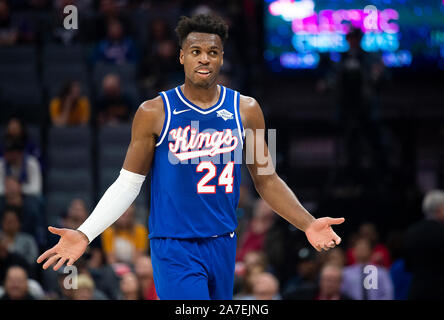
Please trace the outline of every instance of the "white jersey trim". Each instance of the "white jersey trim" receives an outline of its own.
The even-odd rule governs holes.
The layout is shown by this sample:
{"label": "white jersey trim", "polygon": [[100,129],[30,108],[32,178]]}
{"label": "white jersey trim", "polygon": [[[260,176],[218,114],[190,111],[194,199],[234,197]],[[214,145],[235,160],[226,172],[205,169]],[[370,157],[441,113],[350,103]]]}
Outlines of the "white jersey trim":
{"label": "white jersey trim", "polygon": [[221,94],[222,94],[222,98],[219,104],[213,108],[209,110],[205,110],[205,111],[199,109],[194,106],[186,101],[182,96],[181,92],[179,90],[177,86],[175,89],[175,90],[178,96],[183,103],[192,109],[202,114],[208,114],[216,110],[220,107],[221,107],[224,102],[226,93],[226,89],[224,86],[220,86],[222,91]]}
{"label": "white jersey trim", "polygon": [[165,92],[161,92],[162,96],[163,96],[166,103],[167,117],[167,122],[163,132],[161,138],[157,144],[156,143],[156,147],[160,145],[163,141],[168,131],[170,123],[171,117],[171,110],[169,100],[167,95]]}
{"label": "white jersey trim", "polygon": [[[238,113],[238,96],[239,94],[236,90],[234,93],[234,109],[237,126],[238,132],[242,147],[243,147],[243,141],[244,131],[241,130],[241,128],[240,123],[241,123],[239,114]],[[242,127],[243,129],[243,126]]]}

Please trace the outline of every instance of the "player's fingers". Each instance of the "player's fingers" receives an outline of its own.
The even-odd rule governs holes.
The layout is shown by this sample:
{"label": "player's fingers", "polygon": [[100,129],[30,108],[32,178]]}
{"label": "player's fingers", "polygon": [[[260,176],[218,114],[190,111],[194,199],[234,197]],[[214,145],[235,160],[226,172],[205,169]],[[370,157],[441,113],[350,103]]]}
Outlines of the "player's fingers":
{"label": "player's fingers", "polygon": [[76,261],[76,259],[72,258],[70,258],[67,263],[67,266],[73,266]]}
{"label": "player's fingers", "polygon": [[50,226],[49,225],[48,229],[51,233],[56,234],[60,236],[63,234],[63,229],[57,228]]}
{"label": "player's fingers", "polygon": [[334,248],[336,245],[334,241],[331,241],[326,245],[330,248]]}
{"label": "player's fingers", "polygon": [[319,252],[323,251],[322,250],[322,247],[319,245],[314,245],[314,248]]}
{"label": "player's fingers", "polygon": [[53,256],[48,259],[43,266],[43,269],[47,269],[50,266],[62,256],[59,254],[57,254]]}
{"label": "player's fingers", "polygon": [[328,224],[331,225],[335,225],[342,224],[345,220],[345,218],[341,217],[343,218],[330,218],[329,216],[328,220]]}
{"label": "player's fingers", "polygon": [[76,260],[77,259],[71,258],[70,257],[68,263],[67,261],[67,266],[72,266],[73,264]]}
{"label": "player's fingers", "polygon": [[335,236],[334,241],[336,245],[339,245],[341,242],[342,241],[340,237],[336,235]]}
{"label": "player's fingers", "polygon": [[331,237],[331,241],[334,241],[335,243],[335,245],[339,245],[341,242],[342,241],[340,237],[332,230],[331,231],[330,235]]}
{"label": "player's fingers", "polygon": [[43,261],[47,258],[55,253],[55,249],[54,247],[50,249],[49,249],[43,253],[43,254],[38,257],[37,262],[37,263],[41,263]]}
{"label": "player's fingers", "polygon": [[328,251],[330,248],[325,244],[323,244],[322,247],[323,250]]}
{"label": "player's fingers", "polygon": [[65,263],[67,259],[66,257],[62,257],[62,259],[61,257],[55,266],[54,266],[53,270],[56,271]]}

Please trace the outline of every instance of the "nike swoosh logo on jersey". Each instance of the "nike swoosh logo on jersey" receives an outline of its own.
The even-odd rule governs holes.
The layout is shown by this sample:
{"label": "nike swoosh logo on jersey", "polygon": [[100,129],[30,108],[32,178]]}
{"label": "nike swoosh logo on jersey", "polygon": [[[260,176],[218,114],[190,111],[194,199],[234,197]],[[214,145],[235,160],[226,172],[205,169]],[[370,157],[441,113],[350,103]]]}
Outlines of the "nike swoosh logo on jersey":
{"label": "nike swoosh logo on jersey", "polygon": [[185,112],[190,111],[191,111],[191,109],[187,109],[178,111],[175,109],[173,111],[174,116],[175,115]]}

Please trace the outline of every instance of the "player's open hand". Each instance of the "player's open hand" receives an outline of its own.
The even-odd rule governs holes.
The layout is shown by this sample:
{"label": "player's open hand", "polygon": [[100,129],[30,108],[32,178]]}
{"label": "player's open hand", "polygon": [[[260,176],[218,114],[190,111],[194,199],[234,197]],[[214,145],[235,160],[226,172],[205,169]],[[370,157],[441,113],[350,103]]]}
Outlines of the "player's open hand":
{"label": "player's open hand", "polygon": [[50,226],[48,229],[51,233],[56,234],[60,236],[59,242],[53,247],[44,252],[37,260],[38,264],[42,262],[48,258],[48,259],[43,265],[43,269],[46,269],[56,262],[53,270],[57,271],[66,261],[68,266],[72,265],[85,251],[87,246],[89,242],[86,237],[80,231],[63,228],[64,229],[55,228]]}
{"label": "player's open hand", "polygon": [[346,220],[343,218],[335,218],[325,217],[314,220],[309,227],[305,231],[307,238],[310,243],[317,251],[328,250],[340,244],[341,238],[335,233],[331,227],[331,225],[337,225],[342,223]]}

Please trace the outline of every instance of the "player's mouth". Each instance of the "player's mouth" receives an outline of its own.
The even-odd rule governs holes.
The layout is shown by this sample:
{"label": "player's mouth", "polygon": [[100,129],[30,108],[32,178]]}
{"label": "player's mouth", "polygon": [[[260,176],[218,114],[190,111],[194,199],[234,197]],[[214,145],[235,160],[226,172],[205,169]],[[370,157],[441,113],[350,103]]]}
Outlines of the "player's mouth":
{"label": "player's mouth", "polygon": [[199,76],[204,77],[209,77],[209,75],[213,72],[208,69],[205,69],[203,68],[195,71]]}

